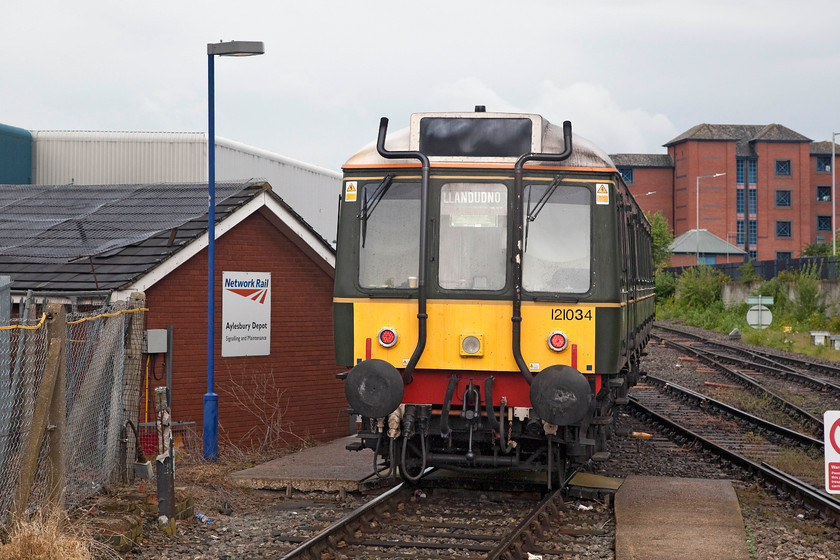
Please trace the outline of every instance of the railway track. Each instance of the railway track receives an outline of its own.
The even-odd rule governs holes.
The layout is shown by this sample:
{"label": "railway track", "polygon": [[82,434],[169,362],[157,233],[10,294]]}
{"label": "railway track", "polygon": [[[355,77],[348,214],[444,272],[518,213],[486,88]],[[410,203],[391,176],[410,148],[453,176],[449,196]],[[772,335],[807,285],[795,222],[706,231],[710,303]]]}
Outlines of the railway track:
{"label": "railway track", "polygon": [[[639,413],[659,424],[683,442],[694,442],[700,444],[705,449],[718,456],[725,465],[731,465],[740,469],[745,476],[763,480],[765,484],[774,488],[781,496],[802,503],[836,525],[840,527],[840,501],[814,486],[760,458],[764,456],[770,461],[783,455],[779,449],[761,449],[754,431],[742,432],[740,438],[708,426],[687,421],[684,414],[675,414],[673,410],[660,412],[656,405],[648,407],[644,398],[639,399],[635,393],[630,399],[630,404]],[[723,418],[716,421],[707,419],[707,423],[732,427],[738,424]],[[812,462],[814,458],[809,458],[806,462]],[[799,457],[808,457],[806,453]],[[771,444],[770,448],[779,444]]]}
{"label": "railway track", "polygon": [[708,339],[689,332],[657,325],[668,334],[655,333],[655,336],[666,344],[706,364],[747,390],[770,401],[815,437],[823,437],[822,415],[825,411],[840,409],[840,377],[835,377],[835,367],[787,356],[781,356],[756,349],[742,347]]}
{"label": "railway track", "polygon": [[283,560],[302,559],[378,558],[493,559],[510,560],[528,557],[529,552],[547,559],[566,557],[567,550],[558,547],[559,536],[602,535],[605,527],[564,527],[562,489],[552,492],[539,499],[535,492],[489,492],[440,488],[421,489],[401,484],[360,507],[283,556]]}
{"label": "railway track", "polygon": [[[783,427],[711,398],[708,390],[701,392],[684,388],[675,383],[649,375],[630,392],[631,407],[666,427],[678,440],[696,442],[728,463],[736,465],[749,476],[761,478],[780,492],[806,504],[836,524],[840,523],[840,502],[823,491],[822,413],[831,407],[839,408],[829,368],[788,358],[783,361],[765,353],[713,341],[675,329],[669,329],[667,336],[658,335],[669,346],[699,362],[693,380],[696,385],[699,379],[717,379],[715,375],[721,375],[733,385],[714,382],[705,384],[733,389],[728,395],[742,390],[756,394],[798,421],[793,429]],[[814,371],[821,372],[816,376],[808,374]]]}

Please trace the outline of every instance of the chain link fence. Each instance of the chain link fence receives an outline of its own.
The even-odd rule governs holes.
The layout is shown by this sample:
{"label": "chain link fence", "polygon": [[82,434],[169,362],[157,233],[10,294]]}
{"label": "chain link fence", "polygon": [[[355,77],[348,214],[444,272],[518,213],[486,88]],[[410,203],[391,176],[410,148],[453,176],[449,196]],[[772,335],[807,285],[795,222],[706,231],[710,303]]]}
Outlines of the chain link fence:
{"label": "chain link fence", "polygon": [[126,449],[126,423],[137,419],[142,338],[145,310],[139,300],[101,307],[94,310],[65,312],[64,306],[28,300],[20,305],[22,318],[0,326],[0,516],[21,514],[28,508],[39,508],[48,500],[71,506],[102,489],[110,480],[125,479],[126,473],[120,471],[120,451],[134,454],[134,439],[130,438]]}
{"label": "chain link fence", "polygon": [[24,448],[31,435],[32,419],[38,392],[45,368],[47,352],[47,330],[45,316],[37,319],[20,319],[2,327],[0,331],[0,511],[5,515],[12,505],[21,469]]}

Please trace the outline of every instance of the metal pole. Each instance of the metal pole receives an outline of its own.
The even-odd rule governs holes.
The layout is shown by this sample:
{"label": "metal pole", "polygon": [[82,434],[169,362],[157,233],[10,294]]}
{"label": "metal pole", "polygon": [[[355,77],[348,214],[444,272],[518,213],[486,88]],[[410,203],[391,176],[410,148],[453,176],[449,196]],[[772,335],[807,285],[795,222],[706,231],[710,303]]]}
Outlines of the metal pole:
{"label": "metal pole", "polygon": [[218,424],[218,395],[214,393],[214,371],[215,297],[214,283],[215,271],[215,139],[214,108],[214,54],[208,54],[208,150],[209,170],[208,193],[208,307],[207,352],[207,392],[204,396],[203,439],[203,457],[209,461],[215,461],[218,456],[217,428]]}
{"label": "metal pole", "polygon": [[831,166],[832,180],[832,189],[831,193],[832,207],[831,225],[832,229],[832,256],[836,255],[837,250],[836,243],[836,199],[835,195],[836,183],[835,160],[836,151],[835,144],[835,139],[838,133],[834,132],[833,131],[831,139],[832,155],[830,166]]}
{"label": "metal pole", "polygon": [[696,264],[698,267],[700,263],[699,258],[699,188],[700,176],[697,176],[696,181],[696,225],[695,230],[696,252]]}

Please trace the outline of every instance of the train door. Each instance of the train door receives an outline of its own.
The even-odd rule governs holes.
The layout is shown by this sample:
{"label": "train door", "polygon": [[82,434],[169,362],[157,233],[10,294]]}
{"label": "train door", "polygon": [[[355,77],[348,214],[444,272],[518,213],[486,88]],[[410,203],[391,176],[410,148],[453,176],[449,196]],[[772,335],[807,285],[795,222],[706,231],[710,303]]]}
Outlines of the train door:
{"label": "train door", "polygon": [[622,192],[616,198],[616,202],[618,206],[620,243],[621,251],[621,262],[619,267],[621,279],[621,296],[623,307],[624,332],[622,338],[622,358],[627,359],[629,355],[629,347],[631,323],[628,311],[628,302],[630,294],[629,261],[630,260],[628,234],[628,215],[627,210],[629,206]]}

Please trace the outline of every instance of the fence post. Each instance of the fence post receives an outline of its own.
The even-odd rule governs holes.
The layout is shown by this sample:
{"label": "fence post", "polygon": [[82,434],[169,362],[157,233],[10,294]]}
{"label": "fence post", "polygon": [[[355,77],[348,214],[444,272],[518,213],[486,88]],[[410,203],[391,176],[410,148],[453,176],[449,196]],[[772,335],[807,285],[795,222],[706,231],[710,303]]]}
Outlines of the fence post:
{"label": "fence post", "polygon": [[[140,392],[143,369],[142,351],[145,326],[145,311],[135,311],[126,315],[128,318],[123,377],[122,399],[123,405],[121,422],[124,427],[128,421],[133,422],[139,434],[139,420]],[[141,292],[136,292],[131,294],[128,304],[128,309],[137,310],[145,308],[146,303],[145,294]],[[126,455],[129,459],[136,456],[136,442],[132,432],[127,432]],[[134,471],[131,460],[127,460],[121,478],[125,477],[129,480],[134,479]]]}
{"label": "fence post", "polygon": [[[9,432],[11,424],[12,410],[14,406],[14,393],[11,373],[12,347],[11,349],[12,339],[10,330],[0,330],[0,477],[5,471],[5,465],[9,455],[10,441],[11,436]],[[11,325],[11,276],[0,275],[0,325],[4,326]],[[1,482],[0,487],[5,487]]]}
{"label": "fence post", "polygon": [[[27,506],[37,466],[38,456],[48,419],[55,413],[51,408],[60,374],[63,369],[65,343],[66,313],[63,305],[49,302],[46,306],[48,346],[46,366],[36,401],[29,435],[22,458],[21,468],[11,513],[11,519],[15,522],[20,520]],[[62,450],[63,442],[55,441],[50,437],[50,444],[59,448],[54,457],[52,447],[50,451],[50,461],[63,465]],[[63,466],[58,473],[51,473],[51,483],[63,484]],[[49,497],[54,500],[62,498],[63,488],[58,490],[51,486]],[[57,466],[53,462],[51,470]],[[58,393],[64,394],[63,390]]]}

